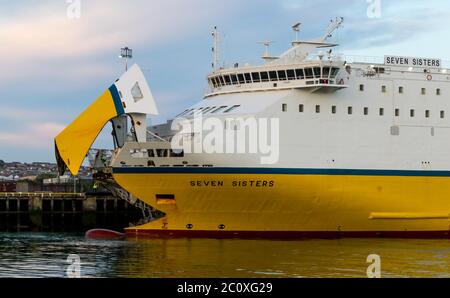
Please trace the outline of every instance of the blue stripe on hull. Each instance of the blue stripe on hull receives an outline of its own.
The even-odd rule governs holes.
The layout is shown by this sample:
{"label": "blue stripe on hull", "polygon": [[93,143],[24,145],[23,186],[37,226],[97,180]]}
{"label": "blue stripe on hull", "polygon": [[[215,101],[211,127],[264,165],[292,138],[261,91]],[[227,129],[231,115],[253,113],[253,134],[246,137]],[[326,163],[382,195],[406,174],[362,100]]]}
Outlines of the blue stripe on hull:
{"label": "blue stripe on hull", "polygon": [[113,84],[109,89],[110,92],[112,96],[114,103],[116,109],[117,115],[121,115],[125,114],[124,107],[123,107],[117,87]]}
{"label": "blue stripe on hull", "polygon": [[299,168],[216,168],[212,167],[198,168],[179,168],[173,167],[169,168],[133,167],[125,167],[121,168],[113,168],[113,174],[143,174],[147,173],[152,174],[277,174],[300,175],[330,175],[353,176],[400,176],[423,177],[450,177],[450,171],[411,170],[386,170],[364,169],[321,169]]}

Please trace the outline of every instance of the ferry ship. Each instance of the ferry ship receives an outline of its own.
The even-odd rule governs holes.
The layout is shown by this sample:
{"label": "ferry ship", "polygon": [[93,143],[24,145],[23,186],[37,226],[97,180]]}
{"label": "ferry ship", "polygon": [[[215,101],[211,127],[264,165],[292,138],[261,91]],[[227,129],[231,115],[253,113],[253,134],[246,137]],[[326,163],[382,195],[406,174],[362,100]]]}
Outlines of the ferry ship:
{"label": "ferry ship", "polygon": [[[213,72],[206,76],[209,88],[202,101],[185,110],[165,126],[146,127],[146,117],[158,114],[152,94],[139,67],[135,65],[118,80],[78,118],[55,138],[56,153],[60,171],[70,170],[75,176],[98,133],[108,122],[112,123],[115,148],[107,162],[97,153],[96,164],[104,162],[96,177],[116,186],[117,193],[159,212],[160,216],[151,218],[144,224],[126,228],[127,235],[161,237],[255,237],[278,238],[321,237],[388,237],[449,238],[450,189],[450,76],[441,59],[416,57],[385,56],[384,61],[353,58],[333,53],[337,44],[327,42],[344,20],[339,18],[330,23],[323,37],[311,41],[295,40],[287,51],[279,56],[272,56],[266,51],[262,65],[234,65],[230,67],[219,67],[216,54]],[[267,151],[226,153],[222,152],[197,152],[175,148],[173,138],[180,133],[173,129],[178,119],[193,123],[200,117],[203,121],[213,119],[223,124],[223,134],[247,129],[228,120],[233,119],[257,119],[276,120],[277,125],[268,138],[278,150],[276,158],[270,158]],[[202,142],[203,134],[201,129],[182,134],[182,140],[189,139],[194,145]],[[246,139],[246,144],[254,143],[256,139]],[[297,23],[293,31],[300,31]]]}

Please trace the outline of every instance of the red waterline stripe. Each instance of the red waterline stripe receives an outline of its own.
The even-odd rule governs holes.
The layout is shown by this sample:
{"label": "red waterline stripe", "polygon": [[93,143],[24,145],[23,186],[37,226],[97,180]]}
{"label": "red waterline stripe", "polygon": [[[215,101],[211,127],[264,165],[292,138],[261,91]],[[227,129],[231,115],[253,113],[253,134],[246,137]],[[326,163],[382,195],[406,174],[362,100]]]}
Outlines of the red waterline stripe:
{"label": "red waterline stripe", "polygon": [[127,237],[146,238],[195,238],[240,239],[325,239],[348,238],[397,238],[420,239],[450,239],[450,231],[446,230],[440,231],[348,231],[344,232],[330,231],[309,231],[305,232],[299,231],[226,231],[186,230],[147,230],[127,229],[125,233]]}

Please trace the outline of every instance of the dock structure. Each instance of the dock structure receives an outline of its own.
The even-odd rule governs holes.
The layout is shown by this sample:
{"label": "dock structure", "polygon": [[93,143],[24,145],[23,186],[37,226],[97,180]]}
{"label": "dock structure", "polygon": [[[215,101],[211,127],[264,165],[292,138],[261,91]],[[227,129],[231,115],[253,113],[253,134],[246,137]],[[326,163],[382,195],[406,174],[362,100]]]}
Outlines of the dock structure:
{"label": "dock structure", "polygon": [[141,211],[134,206],[123,200],[106,193],[63,193],[41,192],[5,192],[0,194],[0,231],[83,231],[90,228],[122,228],[139,221],[142,215]]}

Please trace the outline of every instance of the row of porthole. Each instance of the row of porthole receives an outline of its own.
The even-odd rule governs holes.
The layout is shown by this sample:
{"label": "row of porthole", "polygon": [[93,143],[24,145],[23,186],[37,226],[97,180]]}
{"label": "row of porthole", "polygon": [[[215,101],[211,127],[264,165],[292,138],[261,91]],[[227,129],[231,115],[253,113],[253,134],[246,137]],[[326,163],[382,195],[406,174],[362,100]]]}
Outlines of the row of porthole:
{"label": "row of porthole", "polygon": [[[354,114],[353,113],[353,108],[354,107],[351,106],[347,107],[347,113],[350,115]],[[315,109],[315,113],[317,114],[321,112],[321,106],[316,104]],[[369,116],[369,108],[364,106],[363,110],[363,114],[367,116],[368,114]],[[332,115],[337,113],[337,107],[335,106],[331,106],[331,111]],[[429,110],[425,110],[425,118],[430,118],[431,116],[431,111]],[[305,109],[303,104],[299,104],[299,113],[303,113]],[[399,110],[398,108],[394,110],[394,115],[397,117],[401,116],[400,115],[400,108]],[[288,108],[287,104],[282,104],[282,112],[287,112]],[[383,108],[379,108],[379,113],[378,111],[379,116],[384,116],[384,113],[385,109]],[[415,109],[410,109],[410,116],[411,118],[415,117]],[[445,118],[445,111],[441,110],[440,113],[440,118],[443,119]]]}
{"label": "row of porthole", "polygon": [[[403,86],[399,86],[398,88],[398,92],[399,94],[403,94],[404,92],[404,88]],[[381,91],[382,93],[386,93],[387,91],[387,87],[384,85],[381,86]],[[435,94],[439,96],[441,95],[441,90],[440,88],[436,88],[435,90]],[[360,84],[359,87],[359,91],[361,91],[361,92],[365,90],[365,86],[364,84]],[[420,94],[422,95],[426,95],[426,88],[421,88],[421,90]]]}
{"label": "row of porthole", "polygon": [[[218,224],[218,228],[219,230],[223,230],[225,229],[225,225],[224,224],[220,224],[219,226]],[[189,230],[193,229],[194,225],[193,227],[193,224],[188,224],[187,223],[186,228]]]}

